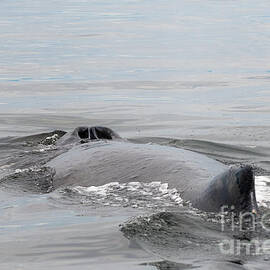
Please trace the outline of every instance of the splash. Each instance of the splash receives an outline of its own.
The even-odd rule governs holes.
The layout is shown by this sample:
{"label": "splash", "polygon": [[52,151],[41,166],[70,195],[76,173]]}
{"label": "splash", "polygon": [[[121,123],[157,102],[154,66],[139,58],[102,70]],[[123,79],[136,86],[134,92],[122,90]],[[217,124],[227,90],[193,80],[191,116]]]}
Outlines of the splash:
{"label": "splash", "polygon": [[89,206],[117,206],[137,208],[158,208],[156,209],[182,205],[183,201],[176,189],[170,189],[168,183],[154,182],[148,183],[132,182],[126,183],[112,182],[101,186],[93,186],[85,187],[79,186],[66,188],[58,191],[58,195],[60,194],[66,199],[74,200],[78,203]]}

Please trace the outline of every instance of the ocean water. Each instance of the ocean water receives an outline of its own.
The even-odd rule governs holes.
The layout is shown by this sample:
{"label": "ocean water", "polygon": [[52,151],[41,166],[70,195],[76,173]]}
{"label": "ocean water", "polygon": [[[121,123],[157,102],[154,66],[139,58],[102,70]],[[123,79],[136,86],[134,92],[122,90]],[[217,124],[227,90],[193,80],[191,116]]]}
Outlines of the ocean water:
{"label": "ocean water", "polygon": [[[17,137],[59,130],[69,131],[80,125],[99,125],[108,126],[124,137],[139,143],[154,143],[183,148],[203,153],[227,164],[251,164],[255,167],[257,196],[262,210],[267,211],[269,204],[270,149],[269,145],[270,123],[269,113],[270,91],[270,68],[269,64],[270,20],[268,1],[173,0],[169,1],[157,0],[53,0],[25,0],[15,1],[1,0],[0,8],[0,177],[17,173],[20,180],[21,173],[36,169],[34,165],[54,154],[54,147],[39,144],[33,139],[33,144],[27,145],[24,139],[16,141]],[[224,256],[217,248],[217,244],[233,237],[222,233],[216,217],[208,216],[184,205],[176,191],[161,183],[121,185],[114,183],[100,187],[81,187],[44,194],[23,192],[18,180],[10,190],[1,181],[0,195],[0,269],[126,269],[268,269],[269,259],[267,255],[249,256]],[[260,241],[267,240],[267,233],[260,232]]]}

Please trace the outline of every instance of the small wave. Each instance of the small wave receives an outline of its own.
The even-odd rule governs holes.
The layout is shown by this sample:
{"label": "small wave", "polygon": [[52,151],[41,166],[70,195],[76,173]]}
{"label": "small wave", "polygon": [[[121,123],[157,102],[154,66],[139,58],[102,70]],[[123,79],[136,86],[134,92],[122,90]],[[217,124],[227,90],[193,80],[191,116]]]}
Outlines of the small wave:
{"label": "small wave", "polygon": [[150,215],[140,216],[134,217],[123,224],[120,225],[120,230],[126,238],[136,242],[138,244],[143,248],[157,255],[170,260],[190,260],[206,257],[212,257],[217,258],[221,256],[219,252],[218,245],[223,239],[227,239],[227,236],[221,232],[220,225],[221,224],[209,222],[200,216],[191,214],[189,210],[184,208],[182,210],[175,212],[161,212]]}
{"label": "small wave", "polygon": [[0,183],[4,186],[10,190],[21,191],[25,192],[40,193],[42,194],[51,192],[53,188],[53,177],[55,172],[52,168],[46,167],[42,167],[35,166],[21,169],[17,169],[12,173],[7,175],[0,179]]}
{"label": "small wave", "polygon": [[112,182],[101,186],[97,186],[81,187],[83,186],[70,187],[56,191],[65,201],[69,200],[81,204],[89,206],[111,206],[116,207],[120,206],[124,207],[141,208],[163,208],[182,205],[183,201],[176,189],[170,189],[167,183],[156,182],[146,183],[134,182],[126,183]]}

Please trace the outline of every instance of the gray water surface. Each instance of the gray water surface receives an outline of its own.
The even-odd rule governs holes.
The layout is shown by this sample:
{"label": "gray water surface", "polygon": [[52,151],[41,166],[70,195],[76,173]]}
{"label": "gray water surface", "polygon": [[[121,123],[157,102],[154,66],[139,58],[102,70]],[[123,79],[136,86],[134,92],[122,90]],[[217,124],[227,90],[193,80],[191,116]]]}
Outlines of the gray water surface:
{"label": "gray water surface", "polygon": [[[120,135],[142,143],[155,143],[184,148],[203,153],[228,164],[250,163],[256,167],[256,174],[261,177],[269,176],[270,93],[269,89],[270,75],[269,56],[270,32],[269,1],[169,0],[97,0],[24,0],[18,1],[2,0],[0,4],[0,137],[29,135],[59,129],[68,131],[79,125],[104,125],[115,129]],[[164,215],[140,201],[144,208],[114,206],[92,207],[90,198],[67,193],[45,194],[31,194],[21,191],[21,186],[13,185],[11,190],[1,184],[0,197],[0,269],[7,269],[135,269],[269,269],[269,259],[264,256],[236,257],[223,257],[216,249],[216,242],[231,236],[220,234],[220,228],[184,206],[161,209]],[[50,149],[42,152],[43,146],[15,143],[6,138],[0,140],[0,176],[12,173],[17,169],[29,169],[45,157]],[[261,178],[262,190],[266,191],[269,185],[267,178]],[[143,226],[149,217],[156,221],[147,226]],[[160,224],[164,225],[162,233],[154,231]],[[124,225],[131,217],[130,226]],[[123,225],[122,229],[127,235],[120,231],[119,224]],[[204,247],[195,246],[201,241]],[[186,241],[190,241],[190,246],[185,247]],[[145,230],[153,235],[144,235]],[[138,220],[143,222],[137,226]]]}

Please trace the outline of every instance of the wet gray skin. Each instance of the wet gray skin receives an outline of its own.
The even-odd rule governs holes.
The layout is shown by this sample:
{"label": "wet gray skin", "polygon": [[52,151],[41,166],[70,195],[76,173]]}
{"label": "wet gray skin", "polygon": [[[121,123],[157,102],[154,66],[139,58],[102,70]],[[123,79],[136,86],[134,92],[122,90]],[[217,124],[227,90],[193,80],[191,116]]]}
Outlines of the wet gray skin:
{"label": "wet gray skin", "polygon": [[56,171],[53,179],[53,188],[56,189],[62,187],[79,185],[83,186],[100,185],[115,181],[122,183],[131,182],[150,182],[157,181],[168,183],[170,188],[177,188],[184,200],[191,202],[193,206],[201,210],[218,212],[224,206],[237,211],[256,211],[257,209],[254,186],[254,178],[251,166],[235,167],[229,167],[217,161],[200,154],[191,151],[164,146],[149,144],[138,144],[129,142],[124,140],[116,133],[109,128],[101,127],[80,127],[75,129],[72,133],[65,134],[58,142],[59,146],[68,146],[69,150],[48,162],[46,166],[53,168]]}

